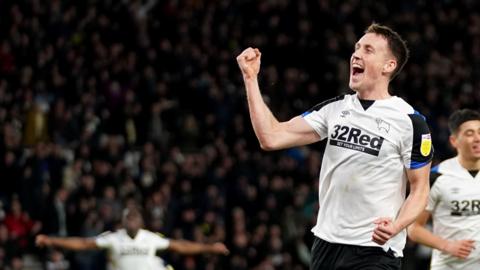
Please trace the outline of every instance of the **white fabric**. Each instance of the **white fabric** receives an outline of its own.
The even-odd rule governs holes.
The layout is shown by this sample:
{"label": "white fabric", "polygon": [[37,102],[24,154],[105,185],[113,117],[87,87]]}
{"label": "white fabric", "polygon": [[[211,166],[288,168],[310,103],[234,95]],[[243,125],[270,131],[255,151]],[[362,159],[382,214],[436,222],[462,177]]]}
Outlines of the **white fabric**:
{"label": "white fabric", "polygon": [[433,233],[445,239],[454,240],[470,239],[475,240],[476,247],[466,260],[462,260],[434,249],[432,255],[431,270],[448,270],[453,269],[472,270],[476,270],[480,269],[480,235],[480,174],[477,173],[475,178],[464,168],[460,164],[457,158],[453,158],[444,161],[438,165],[438,173],[441,174],[436,180],[431,189],[428,205],[426,209],[432,214],[433,222]]}
{"label": "white fabric", "polygon": [[157,250],[162,250],[167,249],[170,243],[169,239],[163,237],[158,234],[145,230],[141,229],[133,239],[128,235],[124,229],[122,229],[115,232],[109,232],[99,235],[95,240],[98,247],[109,249],[110,255],[110,269],[121,270],[127,270],[131,269],[140,270],[164,270],[166,269],[163,264],[158,262],[159,258],[155,255]]}
{"label": "white fabric", "polygon": [[[317,110],[303,114],[304,120],[324,139],[328,139],[322,163],[319,180],[319,209],[317,223],[312,232],[318,237],[328,242],[364,246],[379,246],[372,239],[374,220],[380,217],[388,217],[395,219],[405,199],[407,182],[406,169],[410,169],[415,162],[412,158],[413,136],[413,125],[409,114],[415,114],[414,109],[399,97],[393,97],[383,100],[377,100],[365,111],[356,95],[346,95],[343,99],[332,102]],[[403,256],[402,251],[406,241],[405,229],[381,247],[386,251],[390,248],[394,251],[396,256]],[[417,169],[425,164],[417,165]]]}

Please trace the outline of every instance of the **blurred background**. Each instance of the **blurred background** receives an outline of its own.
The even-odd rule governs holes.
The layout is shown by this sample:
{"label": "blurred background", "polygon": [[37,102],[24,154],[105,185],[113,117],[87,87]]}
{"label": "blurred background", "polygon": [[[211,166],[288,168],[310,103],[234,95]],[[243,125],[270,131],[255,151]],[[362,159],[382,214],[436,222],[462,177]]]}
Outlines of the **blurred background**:
{"label": "blurred background", "polygon": [[[349,60],[354,44],[368,25],[375,21],[392,27],[408,41],[412,56],[404,70],[391,84],[391,93],[405,99],[426,116],[432,131],[436,163],[455,154],[448,144],[447,117],[456,108],[480,108],[480,2],[471,0],[370,1],[284,0],[131,0],[114,1],[2,0],[0,7],[0,269],[105,269],[105,254],[101,252],[76,253],[34,248],[35,234],[90,237],[118,227],[121,209],[130,204],[140,204],[144,209],[147,228],[172,237],[204,242],[223,241],[232,251],[226,258],[205,256],[187,257],[165,253],[159,254],[178,270],[247,269],[308,269],[312,239],[311,229],[316,219],[318,179],[323,144],[269,153],[261,151],[250,124],[243,83],[235,58],[247,46],[259,47],[262,52],[261,88],[270,107],[279,120],[288,120],[326,99],[348,92]],[[429,250],[408,242],[405,252],[404,270],[428,269]]]}

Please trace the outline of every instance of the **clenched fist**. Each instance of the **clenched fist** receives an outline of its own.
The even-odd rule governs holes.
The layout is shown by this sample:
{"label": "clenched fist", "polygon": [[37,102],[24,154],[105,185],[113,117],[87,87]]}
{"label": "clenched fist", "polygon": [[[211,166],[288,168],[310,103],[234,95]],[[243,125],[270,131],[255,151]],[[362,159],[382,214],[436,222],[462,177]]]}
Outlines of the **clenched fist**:
{"label": "clenched fist", "polygon": [[261,55],[260,51],[256,48],[254,48],[248,47],[250,48],[245,49],[241,54],[237,56],[237,62],[243,75],[244,79],[250,79],[254,78],[258,75],[260,68],[260,62]]}
{"label": "clenched fist", "polygon": [[375,220],[374,223],[376,226],[373,232],[372,237],[373,242],[374,242],[380,245],[383,245],[389,240],[396,235],[399,231],[394,224],[391,218],[382,217]]}
{"label": "clenched fist", "polygon": [[50,246],[51,244],[51,242],[48,236],[40,234],[36,236],[36,241],[35,241],[37,246],[41,247]]}
{"label": "clenched fist", "polygon": [[215,254],[228,255],[230,252],[227,248],[223,243],[214,243],[211,248],[213,253]]}
{"label": "clenched fist", "polygon": [[470,254],[473,249],[475,249],[475,241],[471,240],[457,240],[455,241],[447,241],[447,244],[442,249],[443,252],[454,256],[462,259],[466,259]]}

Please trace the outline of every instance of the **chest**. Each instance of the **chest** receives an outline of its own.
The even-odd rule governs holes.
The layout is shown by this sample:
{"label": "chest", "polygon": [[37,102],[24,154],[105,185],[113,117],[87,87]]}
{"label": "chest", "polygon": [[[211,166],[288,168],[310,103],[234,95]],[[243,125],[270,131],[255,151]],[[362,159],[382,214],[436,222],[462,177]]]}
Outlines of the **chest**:
{"label": "chest", "polygon": [[377,112],[364,112],[357,110],[347,108],[341,111],[338,117],[332,117],[328,124],[328,130],[329,146],[336,148],[350,149],[359,153],[366,154],[370,156],[379,156],[382,152],[387,153],[398,152],[401,146],[401,135],[407,127],[401,124],[401,120],[392,115],[381,115]]}
{"label": "chest", "polygon": [[441,203],[444,209],[448,211],[453,216],[463,216],[480,215],[480,182],[470,179],[471,180],[456,181],[455,185],[451,184],[442,188],[441,191]]}
{"label": "chest", "polygon": [[153,246],[147,241],[135,241],[122,239],[118,239],[113,246],[113,252],[117,255],[122,257],[125,256],[147,256],[153,252],[154,250]]}

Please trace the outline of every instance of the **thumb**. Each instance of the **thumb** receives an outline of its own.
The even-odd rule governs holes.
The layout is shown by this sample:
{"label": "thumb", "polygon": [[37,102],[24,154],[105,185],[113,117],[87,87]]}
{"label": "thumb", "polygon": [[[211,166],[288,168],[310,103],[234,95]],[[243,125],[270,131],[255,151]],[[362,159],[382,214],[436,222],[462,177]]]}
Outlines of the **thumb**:
{"label": "thumb", "polygon": [[392,222],[392,219],[388,217],[379,217],[381,218],[377,218],[376,221],[375,219],[373,223],[378,225],[379,224],[387,223]]}

